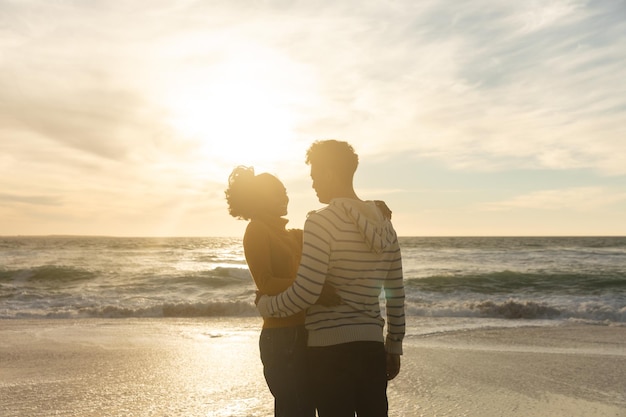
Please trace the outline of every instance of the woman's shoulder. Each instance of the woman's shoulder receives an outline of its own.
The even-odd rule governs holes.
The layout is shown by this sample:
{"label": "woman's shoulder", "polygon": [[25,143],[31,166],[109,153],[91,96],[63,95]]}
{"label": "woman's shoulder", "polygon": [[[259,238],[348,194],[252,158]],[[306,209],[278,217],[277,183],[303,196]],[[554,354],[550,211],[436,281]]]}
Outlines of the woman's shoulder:
{"label": "woman's shoulder", "polygon": [[263,230],[267,231],[270,227],[263,221],[255,219],[251,219],[248,223],[247,228],[246,226],[246,231],[253,230],[251,231]]}
{"label": "woman's shoulder", "polygon": [[275,221],[271,220],[268,221],[264,219],[251,219],[247,225],[245,234],[273,234],[271,235],[286,233],[285,225],[287,222],[287,220],[279,219]]}
{"label": "woman's shoulder", "polygon": [[261,221],[254,220],[250,220],[246,228],[244,235],[244,240],[256,237],[256,236],[260,236],[269,234],[270,232],[268,225]]}
{"label": "woman's shoulder", "polygon": [[298,240],[302,240],[303,235],[303,231],[304,230],[295,228],[293,229],[288,229],[288,233]]}

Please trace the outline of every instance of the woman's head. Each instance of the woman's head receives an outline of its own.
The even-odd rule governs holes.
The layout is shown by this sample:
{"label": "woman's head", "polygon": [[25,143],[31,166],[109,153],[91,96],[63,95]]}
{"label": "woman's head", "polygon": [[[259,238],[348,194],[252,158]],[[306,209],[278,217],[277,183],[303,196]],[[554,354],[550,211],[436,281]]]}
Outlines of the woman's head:
{"label": "woman's head", "polygon": [[255,175],[253,167],[237,166],[229,176],[228,187],[225,192],[226,198],[229,208],[229,213],[234,217],[241,219],[248,220],[260,217],[280,217],[287,214],[287,209],[288,199],[285,187],[279,179],[272,175],[267,173],[263,173]]}

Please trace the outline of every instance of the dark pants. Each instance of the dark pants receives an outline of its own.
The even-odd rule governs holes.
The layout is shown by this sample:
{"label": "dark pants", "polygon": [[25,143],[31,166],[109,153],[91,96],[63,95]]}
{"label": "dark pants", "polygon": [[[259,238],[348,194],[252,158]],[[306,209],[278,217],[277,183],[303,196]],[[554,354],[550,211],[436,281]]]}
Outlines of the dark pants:
{"label": "dark pants", "polygon": [[264,367],[264,375],[268,386],[275,399],[274,403],[275,417],[315,417],[315,408],[312,404],[306,360],[306,331],[304,326],[275,328],[262,329],[259,342],[261,359]]}
{"label": "dark pants", "polygon": [[355,413],[359,417],[386,417],[388,412],[386,366],[386,355],[383,343],[375,342],[355,342],[325,347],[309,347],[310,370],[315,392],[314,401],[317,406],[319,417],[354,417]]}

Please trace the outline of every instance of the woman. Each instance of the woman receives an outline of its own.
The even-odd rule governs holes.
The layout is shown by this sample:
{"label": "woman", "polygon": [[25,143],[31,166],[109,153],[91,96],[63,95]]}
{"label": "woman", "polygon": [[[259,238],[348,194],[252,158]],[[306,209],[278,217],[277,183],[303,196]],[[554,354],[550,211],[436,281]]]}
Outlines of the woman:
{"label": "woman", "polygon": [[[302,250],[302,229],[286,229],[287,220],[283,216],[287,215],[288,198],[285,187],[279,179],[267,172],[255,176],[254,169],[240,166],[234,169],[229,178],[226,194],[230,214],[234,217],[249,221],[243,240],[245,256],[248,266],[259,292],[263,294],[275,295],[289,288],[296,276]],[[306,355],[306,332],[304,327],[305,311],[286,318],[264,318],[259,344],[266,382],[275,399],[274,403],[275,417],[315,417],[315,408],[312,403],[307,385]]]}

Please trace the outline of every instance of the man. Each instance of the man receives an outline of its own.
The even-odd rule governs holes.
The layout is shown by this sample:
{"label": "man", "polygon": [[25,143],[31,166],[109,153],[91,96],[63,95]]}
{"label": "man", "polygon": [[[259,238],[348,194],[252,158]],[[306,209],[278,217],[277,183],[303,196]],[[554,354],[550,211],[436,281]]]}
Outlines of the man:
{"label": "man", "polygon": [[[303,252],[296,280],[290,288],[276,296],[264,296],[259,299],[258,308],[262,315],[280,317],[292,315],[307,309],[306,324],[308,339],[311,378],[319,417],[376,417],[387,416],[388,406],[386,393],[387,383],[399,373],[405,327],[404,314],[404,292],[401,255],[396,233],[389,219],[379,210],[374,202],[360,200],[354,191],[353,179],[358,163],[358,157],[349,143],[333,140],[314,142],[307,152],[306,162],[311,166],[311,176],[319,201],[329,205],[309,215],[304,225]],[[325,282],[334,287],[343,301],[338,305],[328,306],[314,304],[321,292]],[[387,333],[383,336],[384,320],[381,316],[379,301],[380,290],[384,291],[386,303]]]}

